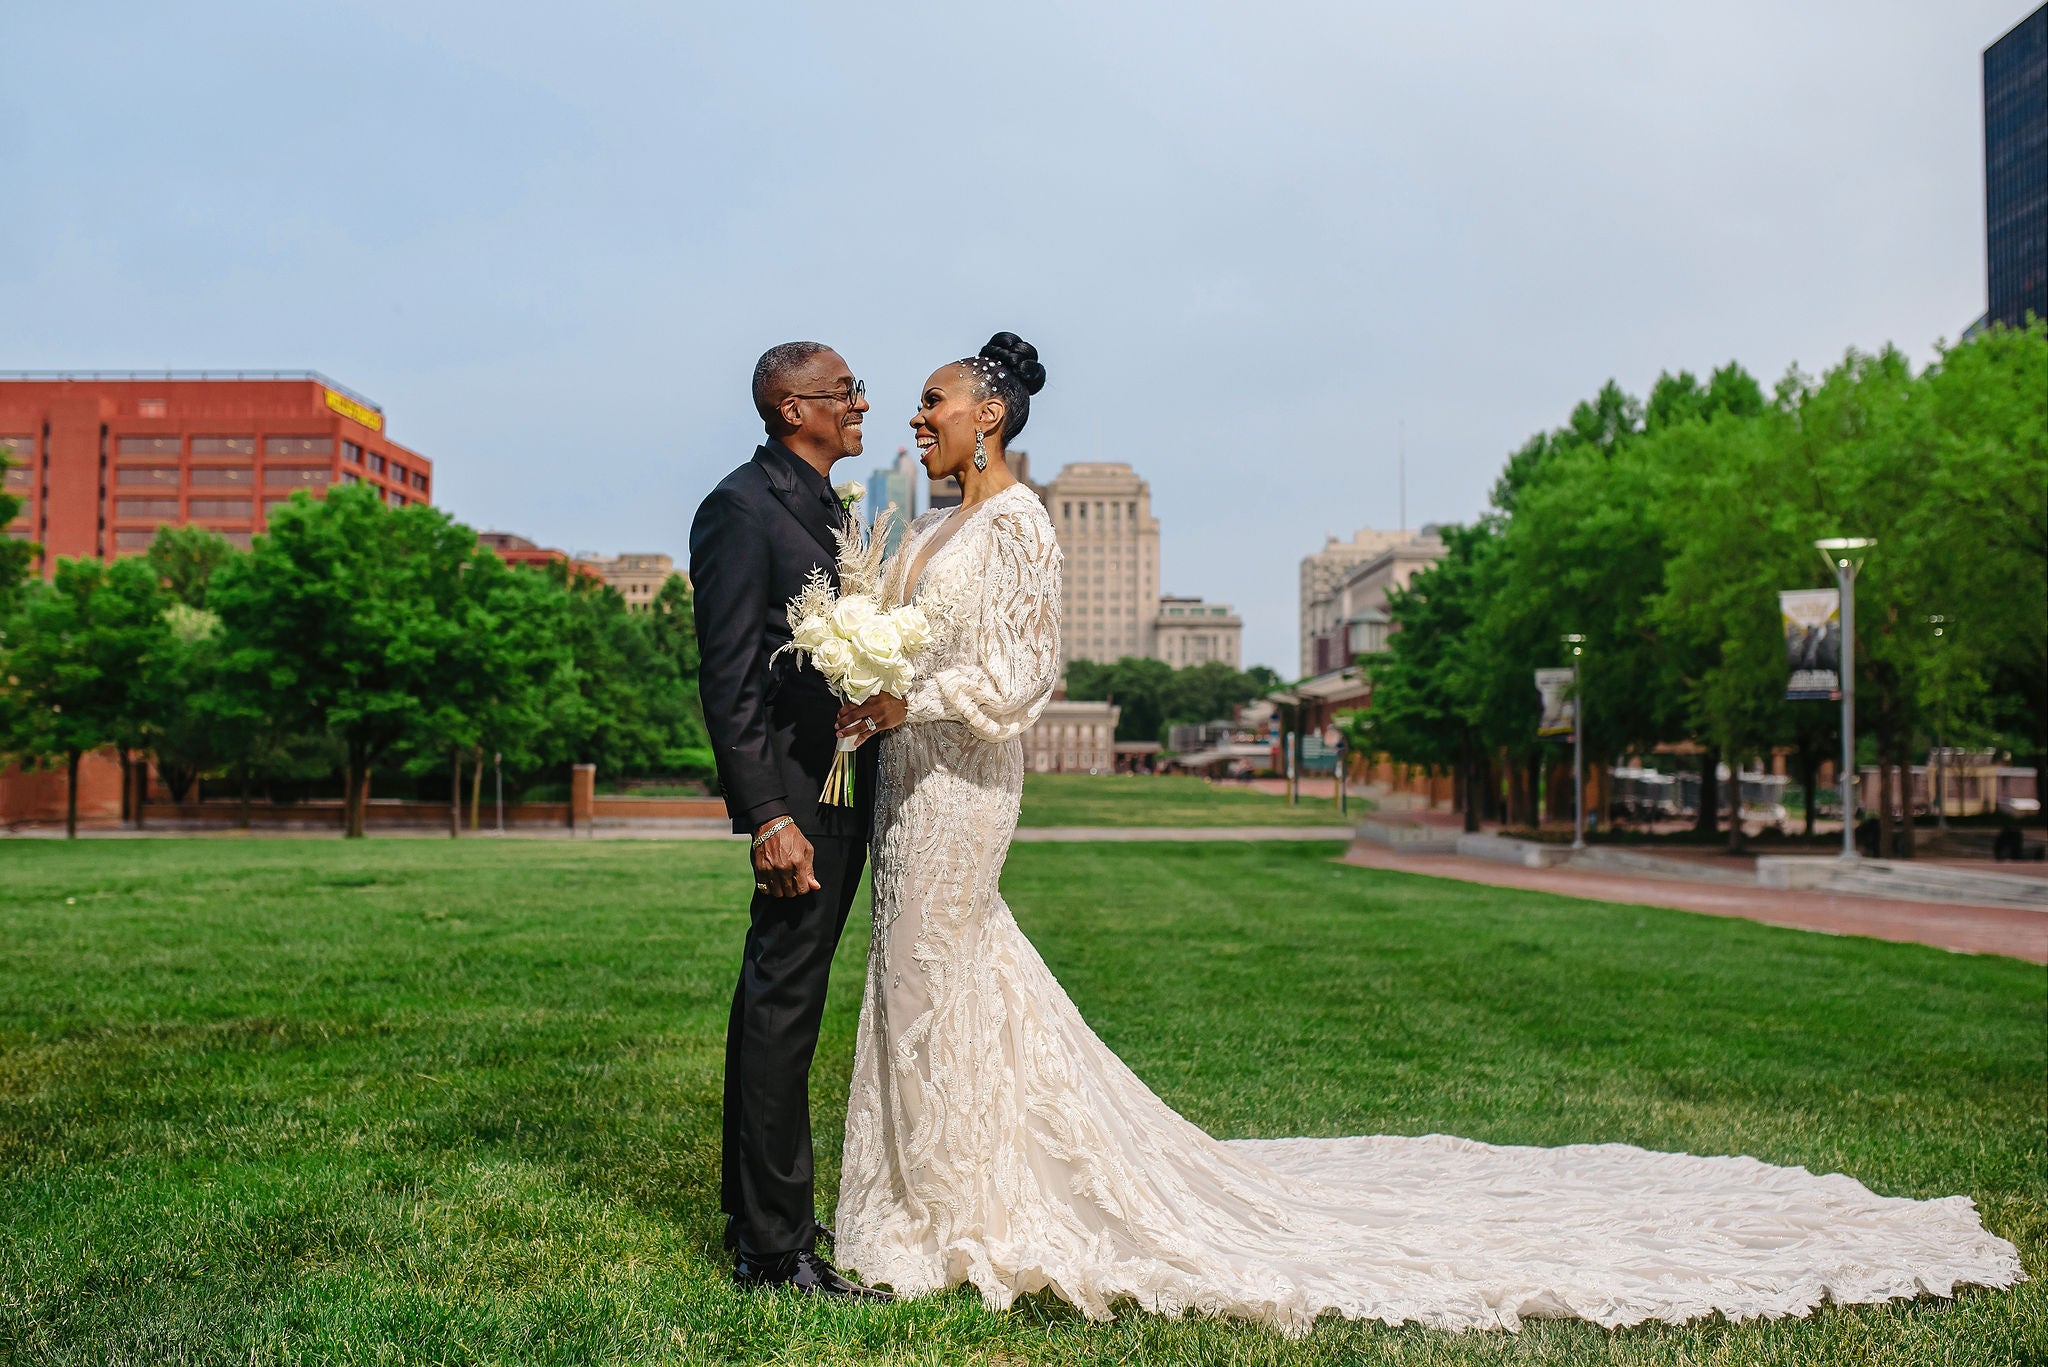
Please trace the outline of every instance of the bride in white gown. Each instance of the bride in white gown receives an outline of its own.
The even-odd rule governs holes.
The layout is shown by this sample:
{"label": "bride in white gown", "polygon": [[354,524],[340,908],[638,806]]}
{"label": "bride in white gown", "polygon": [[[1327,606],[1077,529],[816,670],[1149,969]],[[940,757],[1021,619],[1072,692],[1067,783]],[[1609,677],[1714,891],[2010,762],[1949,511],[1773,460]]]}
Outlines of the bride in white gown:
{"label": "bride in white gown", "polygon": [[1161,1313],[1205,1312],[1255,1318],[1300,1333],[1322,1312],[1447,1328],[1516,1328],[1525,1316],[1577,1316],[1611,1327],[1647,1320],[1802,1315],[1828,1299],[1849,1304],[2021,1280],[2016,1249],[1984,1230],[1968,1197],[1923,1201],[1878,1197],[1855,1180],[1736,1157],[1695,1157],[1600,1143],[1550,1149],[1494,1146],[1441,1135],[1217,1141],[1171,1110],[1095,1036],[1018,926],[997,887],[1020,807],[1023,731],[1039,715],[1060,671],[1061,552],[1046,510],[1001,460],[1045,377],[1032,348],[1001,333],[977,357],[934,373],[913,422],[928,471],[962,476],[966,502],[919,517],[884,575],[891,601],[917,601],[945,621],[906,701],[882,698],[859,709],[883,726],[873,852],[874,923],[848,1112],[837,1222],[839,1261],[904,1295],[971,1283],[992,1307],[1047,1287],[1095,1319],[1122,1299]]}

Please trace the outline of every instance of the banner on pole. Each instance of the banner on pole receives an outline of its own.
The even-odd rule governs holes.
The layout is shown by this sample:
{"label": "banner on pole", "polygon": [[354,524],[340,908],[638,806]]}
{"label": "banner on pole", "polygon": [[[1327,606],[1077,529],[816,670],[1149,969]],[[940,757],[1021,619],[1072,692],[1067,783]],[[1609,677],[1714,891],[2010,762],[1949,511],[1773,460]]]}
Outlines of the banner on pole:
{"label": "banner on pole", "polygon": [[1574,733],[1576,701],[1572,696],[1573,670],[1569,668],[1535,670],[1535,683],[1542,702],[1537,731],[1538,737],[1569,737]]}
{"label": "banner on pole", "polygon": [[1840,594],[1838,589],[1780,591],[1781,620],[1787,657],[1788,679],[1785,698],[1789,700],[1841,700],[1840,666]]}

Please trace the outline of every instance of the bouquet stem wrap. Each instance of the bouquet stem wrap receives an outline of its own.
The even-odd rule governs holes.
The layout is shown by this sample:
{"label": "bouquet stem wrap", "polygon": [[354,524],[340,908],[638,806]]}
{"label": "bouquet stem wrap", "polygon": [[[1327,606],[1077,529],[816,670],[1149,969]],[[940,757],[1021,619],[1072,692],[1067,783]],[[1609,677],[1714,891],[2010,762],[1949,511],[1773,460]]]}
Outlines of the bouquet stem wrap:
{"label": "bouquet stem wrap", "polygon": [[820,798],[822,805],[852,806],[855,798],[855,756],[859,741],[850,737],[838,737],[836,744],[834,759]]}

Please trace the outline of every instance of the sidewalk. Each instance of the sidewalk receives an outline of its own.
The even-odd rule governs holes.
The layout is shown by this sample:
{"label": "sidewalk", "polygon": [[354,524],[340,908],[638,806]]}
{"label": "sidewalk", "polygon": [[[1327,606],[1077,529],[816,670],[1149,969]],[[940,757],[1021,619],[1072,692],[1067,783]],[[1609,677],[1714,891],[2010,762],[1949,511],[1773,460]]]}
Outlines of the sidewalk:
{"label": "sidewalk", "polygon": [[1922,944],[1958,952],[1995,954],[2048,965],[2048,914],[2024,909],[1952,905],[1664,879],[1573,867],[1530,869],[1461,855],[1403,855],[1367,841],[1354,841],[1343,858],[1345,864],[1544,892],[1599,901],[1652,906],[1745,919],[1783,927]]}
{"label": "sidewalk", "polygon": [[[1349,842],[1355,834],[1351,825],[1322,826],[1018,827],[1013,843],[1280,841]],[[727,820],[694,818],[629,820],[599,818],[594,829],[532,825],[506,829],[463,830],[461,839],[571,840],[710,840],[737,839]],[[182,829],[169,827],[79,829],[78,839],[341,839],[341,832],[331,828]],[[372,826],[368,832],[371,839],[450,839],[446,826]],[[40,826],[0,832],[0,839],[64,839],[62,826]]]}

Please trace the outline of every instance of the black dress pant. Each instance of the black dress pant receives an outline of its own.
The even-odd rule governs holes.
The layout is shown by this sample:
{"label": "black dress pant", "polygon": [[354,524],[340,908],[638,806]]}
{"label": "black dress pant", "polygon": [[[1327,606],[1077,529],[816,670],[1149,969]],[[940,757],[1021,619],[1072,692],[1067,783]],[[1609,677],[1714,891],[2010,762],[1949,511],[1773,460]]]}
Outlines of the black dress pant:
{"label": "black dress pant", "polygon": [[830,965],[864,869],[868,843],[864,837],[811,835],[818,890],[793,898],[776,898],[757,891],[750,906],[751,921],[728,1027],[724,1104],[722,1207],[728,1217],[726,1243],[750,1253],[767,1256],[812,1248],[815,1239],[814,1172],[808,1081],[826,998]]}

